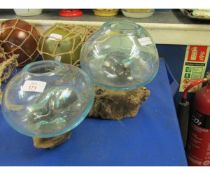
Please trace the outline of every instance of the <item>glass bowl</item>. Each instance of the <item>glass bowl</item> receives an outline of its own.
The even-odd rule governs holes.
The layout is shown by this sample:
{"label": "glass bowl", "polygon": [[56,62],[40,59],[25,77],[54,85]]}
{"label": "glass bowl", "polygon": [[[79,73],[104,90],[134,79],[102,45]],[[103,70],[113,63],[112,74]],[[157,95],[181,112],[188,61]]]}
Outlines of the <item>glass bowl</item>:
{"label": "glass bowl", "polygon": [[80,58],[81,67],[93,80],[96,85],[104,87],[109,89],[116,90],[128,90],[135,89],[148,83],[153,80],[158,70],[159,66],[159,58],[155,43],[153,42],[152,38],[148,32],[142,27],[134,22],[125,20],[119,21],[111,21],[104,24],[99,31],[95,33],[87,40],[83,46],[81,51]]}
{"label": "glass bowl", "polygon": [[3,97],[2,109],[3,115],[8,123],[17,131],[25,135],[32,137],[45,138],[57,136],[66,133],[74,128],[84,120],[93,105],[94,97],[94,93],[93,84],[87,74],[79,68],[72,65],[63,64],[55,61],[40,61],[31,63],[26,66],[10,80],[6,87]]}

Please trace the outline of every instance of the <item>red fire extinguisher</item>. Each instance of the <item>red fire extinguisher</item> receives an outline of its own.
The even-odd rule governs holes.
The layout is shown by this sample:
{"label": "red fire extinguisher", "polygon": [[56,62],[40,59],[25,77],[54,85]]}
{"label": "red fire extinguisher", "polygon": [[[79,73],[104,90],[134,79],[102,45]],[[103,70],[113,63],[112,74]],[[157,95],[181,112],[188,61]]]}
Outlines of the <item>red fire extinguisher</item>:
{"label": "red fire extinguisher", "polygon": [[[208,84],[206,85],[197,91],[194,98],[192,106],[192,113],[189,124],[189,130],[188,137],[186,145],[186,151],[188,160],[188,164],[191,166],[210,166],[210,83],[206,83]],[[182,100],[183,104],[186,99],[187,102],[187,94],[188,90],[195,86],[204,82],[208,82],[209,77],[204,79],[195,81],[191,83],[190,84],[185,90],[183,94]]]}

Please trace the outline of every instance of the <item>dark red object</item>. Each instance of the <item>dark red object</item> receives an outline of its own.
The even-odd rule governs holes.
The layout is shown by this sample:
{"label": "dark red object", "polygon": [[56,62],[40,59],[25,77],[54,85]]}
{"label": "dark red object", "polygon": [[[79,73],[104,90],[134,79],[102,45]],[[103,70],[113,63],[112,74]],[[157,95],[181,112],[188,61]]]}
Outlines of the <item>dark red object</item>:
{"label": "dark red object", "polygon": [[78,17],[83,15],[83,12],[81,10],[77,9],[62,9],[64,10],[60,10],[59,15],[59,16],[68,17]]}
{"label": "dark red object", "polygon": [[210,166],[210,84],[208,84],[196,92],[193,107],[193,111],[191,119],[190,130],[187,146],[188,161],[189,165],[196,166]]}
{"label": "dark red object", "polygon": [[38,43],[40,36],[39,32],[37,31],[35,27],[28,23],[22,20],[18,19],[13,19],[11,20],[7,20],[1,23],[0,28],[0,45],[4,50],[6,56],[12,54],[17,54],[19,55],[17,59],[18,63],[18,67],[21,67],[30,62],[35,60],[38,56],[39,54],[37,50]]}

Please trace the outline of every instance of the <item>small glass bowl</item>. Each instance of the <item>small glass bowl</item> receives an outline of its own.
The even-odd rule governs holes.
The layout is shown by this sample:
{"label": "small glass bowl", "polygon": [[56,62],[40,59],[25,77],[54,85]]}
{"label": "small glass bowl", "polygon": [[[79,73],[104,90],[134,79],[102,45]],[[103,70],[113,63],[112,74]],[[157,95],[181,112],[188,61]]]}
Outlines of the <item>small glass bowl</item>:
{"label": "small glass bowl", "polygon": [[37,62],[31,63],[26,66],[10,80],[6,87],[3,97],[2,110],[6,120],[14,129],[23,134],[31,137],[46,138],[57,136],[65,133],[73,129],[83,121],[89,112],[94,102],[94,93],[93,84],[85,72],[79,68],[72,65],[63,64],[55,61],[39,61]]}

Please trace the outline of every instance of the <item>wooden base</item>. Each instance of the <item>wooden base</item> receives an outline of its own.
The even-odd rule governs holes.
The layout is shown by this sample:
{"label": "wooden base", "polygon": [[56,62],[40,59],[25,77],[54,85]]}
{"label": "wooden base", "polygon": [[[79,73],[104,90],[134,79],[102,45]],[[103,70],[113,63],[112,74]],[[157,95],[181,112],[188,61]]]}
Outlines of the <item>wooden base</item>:
{"label": "wooden base", "polygon": [[48,138],[33,138],[33,143],[35,148],[42,149],[54,148],[54,147],[58,146],[63,143],[68,139],[69,139],[71,134],[69,133],[71,132],[68,132],[64,134],[59,136]]}
{"label": "wooden base", "polygon": [[147,99],[150,94],[150,91],[146,88],[144,87],[133,90],[127,91],[117,91],[109,90],[97,87],[96,90],[96,95],[94,104],[92,109],[89,115],[91,117],[105,119],[121,120],[121,119],[129,117],[135,117],[138,112],[140,107],[145,100]]}

